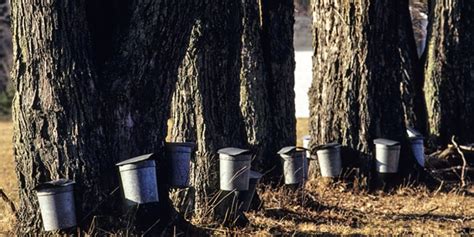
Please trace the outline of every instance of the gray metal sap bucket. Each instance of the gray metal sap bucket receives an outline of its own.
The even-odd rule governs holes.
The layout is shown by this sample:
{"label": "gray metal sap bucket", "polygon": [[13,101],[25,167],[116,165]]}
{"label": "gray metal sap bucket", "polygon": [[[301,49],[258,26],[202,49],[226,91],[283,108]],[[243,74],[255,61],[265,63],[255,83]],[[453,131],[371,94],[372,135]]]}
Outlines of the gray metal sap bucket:
{"label": "gray metal sap bucket", "polygon": [[187,142],[181,143],[166,143],[166,154],[167,162],[169,165],[171,177],[170,178],[170,186],[178,188],[185,188],[189,186],[190,172],[190,166],[191,158],[193,154],[195,143]]}
{"label": "gray metal sap bucket", "polygon": [[400,146],[399,142],[381,138],[374,140],[376,156],[376,171],[380,173],[398,173],[398,168],[400,152]]}
{"label": "gray metal sap bucket", "polygon": [[249,176],[249,187],[247,191],[243,191],[240,197],[241,203],[242,201],[241,211],[248,211],[252,202],[252,200],[255,194],[257,185],[258,185],[259,181],[263,175],[261,173],[254,171],[251,170]]}
{"label": "gray metal sap bucket", "polygon": [[249,176],[251,164],[251,155],[249,151],[244,149],[230,147],[218,150],[219,155],[220,173],[220,189],[227,191],[243,191],[248,190],[249,186]]}
{"label": "gray metal sap bucket", "polygon": [[422,137],[422,134],[413,128],[409,127],[407,127],[407,134],[409,138],[416,137]]}
{"label": "gray metal sap bucket", "polygon": [[74,182],[66,179],[60,179],[53,181],[47,182],[39,185],[35,188],[40,208],[44,229],[45,231],[49,231],[69,228],[77,225],[74,200],[73,187]]}
{"label": "gray metal sap bucket", "polygon": [[329,143],[318,148],[317,153],[318,161],[322,177],[338,177],[341,172],[341,145],[337,143]]}
{"label": "gray metal sap bucket", "polygon": [[145,155],[129,159],[116,164],[119,168],[124,195],[124,196],[128,205],[134,205],[155,202],[159,202],[158,192],[156,170],[156,165],[154,160],[152,160],[153,154]]}
{"label": "gray metal sap bucket", "polygon": [[308,161],[306,157],[306,149],[294,146],[289,146],[281,149],[278,153],[281,157],[283,161],[283,166],[284,180],[285,184],[296,184],[303,183],[307,179],[308,175]]}
{"label": "gray metal sap bucket", "polygon": [[411,148],[417,161],[420,166],[424,167],[425,162],[424,153],[424,144],[423,137],[410,137]]}
{"label": "gray metal sap bucket", "polygon": [[306,158],[310,158],[311,156],[309,148],[309,144],[311,140],[311,136],[309,135],[307,135],[303,137],[303,146],[306,150],[307,148],[306,154]]}

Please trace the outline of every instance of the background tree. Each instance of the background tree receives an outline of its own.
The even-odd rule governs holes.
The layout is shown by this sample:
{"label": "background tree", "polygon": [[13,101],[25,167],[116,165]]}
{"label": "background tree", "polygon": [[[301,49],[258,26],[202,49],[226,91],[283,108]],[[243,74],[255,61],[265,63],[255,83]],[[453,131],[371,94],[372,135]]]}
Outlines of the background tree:
{"label": "background tree", "polygon": [[193,172],[194,197],[188,195],[187,199],[194,203],[196,217],[202,217],[202,211],[208,209],[210,194],[218,188],[217,149],[228,146],[249,146],[257,155],[253,166],[261,171],[272,170],[277,173],[282,172],[275,165],[280,163],[275,153],[282,147],[295,144],[296,134],[295,130],[296,124],[294,102],[294,88],[293,16],[294,8],[291,0],[279,1],[262,1],[244,0],[238,3],[220,3],[206,8],[202,17],[196,22],[184,62],[180,70],[180,77],[174,96],[172,118],[174,123],[171,140],[179,141],[196,140],[198,144],[198,150]]}
{"label": "background tree", "polygon": [[[25,233],[39,232],[41,228],[38,206],[32,190],[38,183],[58,178],[67,178],[76,180],[76,196],[79,221],[92,212],[97,204],[102,202],[118,184],[115,163],[119,160],[149,152],[159,151],[166,135],[166,122],[169,115],[169,106],[176,79],[177,69],[184,55],[197,6],[195,1],[142,1],[133,3],[101,1],[48,1],[32,2],[24,0],[12,1],[14,48],[14,66],[12,76],[14,80],[15,96],[13,104],[14,138],[14,148],[20,196],[19,229]],[[112,210],[117,207],[108,207]]]}
{"label": "background tree", "polygon": [[248,141],[257,155],[254,164],[260,171],[272,171],[271,177],[281,174],[280,159],[275,153],[284,146],[295,145],[296,141],[296,131],[294,79],[294,72],[295,68],[293,38],[294,12],[293,0],[264,0],[260,1],[250,0],[244,0],[244,30],[242,38],[241,101],[241,108],[246,124]]}
{"label": "background tree", "polygon": [[218,178],[218,149],[225,147],[246,147],[245,129],[239,106],[240,70],[241,6],[239,1],[220,1],[205,4],[201,15],[195,22],[185,58],[181,66],[178,83],[174,96],[172,118],[174,123],[172,132],[174,141],[186,141],[193,140],[197,142],[196,162],[193,166],[191,182],[194,189],[192,199],[196,220],[204,221],[208,218],[212,218],[211,205],[216,205],[210,201],[219,187]]}
{"label": "background tree", "polygon": [[8,116],[10,114],[11,102],[13,92],[12,92],[10,84],[10,72],[12,61],[12,40],[10,26],[10,4],[7,2],[0,4],[0,118],[4,116]]}
{"label": "background tree", "polygon": [[444,145],[450,142],[451,136],[455,135],[459,137],[462,142],[469,143],[474,142],[474,113],[474,75],[472,69],[474,65],[472,41],[474,30],[473,18],[474,10],[474,1],[431,1],[429,12],[430,23],[428,29],[427,53],[425,67],[425,83],[424,88],[427,105],[429,128],[430,135],[435,139],[436,143]]}
{"label": "background tree", "polygon": [[400,52],[404,50],[408,44],[407,34],[403,33],[398,29],[406,26],[406,22],[401,21],[402,17],[409,18],[408,1],[383,1],[367,0],[358,2],[346,1],[332,1],[312,0],[313,14],[313,43],[314,47],[313,66],[313,81],[309,92],[310,102],[310,125],[312,140],[312,146],[338,140],[345,147],[343,157],[345,162],[353,163],[366,172],[370,170],[374,146],[372,142],[374,138],[386,138],[402,142],[403,148],[400,163],[400,167],[410,167],[413,163],[407,142],[403,106],[400,87],[403,80],[409,80],[411,71],[407,67],[410,63],[410,58]]}

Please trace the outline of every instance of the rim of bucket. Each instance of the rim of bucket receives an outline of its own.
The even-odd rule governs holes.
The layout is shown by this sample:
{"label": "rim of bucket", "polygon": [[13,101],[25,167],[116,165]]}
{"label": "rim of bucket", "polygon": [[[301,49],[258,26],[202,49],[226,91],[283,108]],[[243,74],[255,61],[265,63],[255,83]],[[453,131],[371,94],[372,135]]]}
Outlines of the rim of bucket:
{"label": "rim of bucket", "polygon": [[42,183],[34,187],[33,190],[34,190],[38,192],[47,192],[47,190],[59,190],[65,188],[72,188],[72,185],[75,184],[75,181],[66,179],[57,179],[59,180],[54,180]]}
{"label": "rim of bucket", "polygon": [[46,188],[38,190],[36,190],[37,197],[38,196],[49,196],[73,191],[73,186],[64,186],[64,187]]}
{"label": "rim of bucket", "polygon": [[166,149],[173,150],[179,148],[185,147],[186,148],[191,148],[191,150],[194,150],[196,147],[196,143],[194,142],[166,142],[165,145]]}
{"label": "rim of bucket", "polygon": [[323,154],[332,153],[340,151],[340,145],[339,147],[333,148],[324,149],[318,150],[317,149],[316,154]]}
{"label": "rim of bucket", "polygon": [[407,134],[409,138],[414,137],[423,137],[421,133],[413,128],[411,127],[407,127],[406,132],[407,130]]}
{"label": "rim of bucket", "polygon": [[233,147],[225,147],[227,148],[222,148],[217,151],[218,154],[222,154],[232,156],[246,155],[251,153],[250,150],[246,149],[239,148]]}
{"label": "rim of bucket", "polygon": [[145,160],[145,161],[138,163],[127,164],[119,166],[119,171],[123,171],[141,169],[143,168],[156,167],[156,163],[155,160]]}
{"label": "rim of bucket", "polygon": [[219,156],[219,159],[222,160],[239,161],[250,161],[252,159],[252,155],[251,154],[243,153],[245,154],[236,155],[234,156],[223,153],[222,152]]}
{"label": "rim of bucket", "polygon": [[290,153],[297,152],[304,152],[308,150],[307,148],[296,146],[288,146],[281,148],[277,153],[277,154],[282,155],[289,155]]}
{"label": "rim of bucket", "polygon": [[336,142],[331,142],[329,143],[317,146],[316,149],[317,151],[322,150],[339,149],[342,145]]}
{"label": "rim of bucket", "polygon": [[[186,146],[174,146],[172,147],[166,147],[166,153],[186,153],[190,154],[194,152],[195,151],[192,147]],[[171,158],[168,156],[166,156],[166,158]]]}
{"label": "rim of bucket", "polygon": [[136,163],[148,160],[154,158],[154,153],[149,153],[151,154],[147,154],[135,157],[125,160],[124,160],[120,162],[115,164],[117,166],[122,166],[124,165]]}
{"label": "rim of bucket", "polygon": [[389,146],[380,144],[376,144],[375,147],[375,149],[391,150],[399,150],[401,149],[401,145],[400,144],[392,146]]}
{"label": "rim of bucket", "polygon": [[395,146],[399,146],[400,144],[400,142],[388,139],[382,138],[376,138],[378,139],[374,139],[373,142],[376,145],[382,145],[390,147]]}
{"label": "rim of bucket", "polygon": [[[306,157],[306,150],[299,150],[297,151],[293,151],[292,153],[288,153],[280,154],[281,159],[287,161],[294,159],[300,159],[303,155],[306,160],[309,157]],[[298,154],[302,154],[302,155],[298,155]]]}

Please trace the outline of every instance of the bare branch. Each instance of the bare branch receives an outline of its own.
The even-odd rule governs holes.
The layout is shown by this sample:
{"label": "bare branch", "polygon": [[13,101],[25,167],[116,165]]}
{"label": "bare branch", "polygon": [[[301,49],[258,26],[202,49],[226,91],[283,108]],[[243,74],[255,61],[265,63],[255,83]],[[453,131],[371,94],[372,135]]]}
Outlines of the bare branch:
{"label": "bare branch", "polygon": [[461,183],[462,187],[465,187],[466,185],[465,177],[465,173],[467,166],[467,162],[465,158],[464,154],[455,140],[455,136],[452,137],[452,142],[454,146],[455,146],[463,161],[463,164],[461,172]]}

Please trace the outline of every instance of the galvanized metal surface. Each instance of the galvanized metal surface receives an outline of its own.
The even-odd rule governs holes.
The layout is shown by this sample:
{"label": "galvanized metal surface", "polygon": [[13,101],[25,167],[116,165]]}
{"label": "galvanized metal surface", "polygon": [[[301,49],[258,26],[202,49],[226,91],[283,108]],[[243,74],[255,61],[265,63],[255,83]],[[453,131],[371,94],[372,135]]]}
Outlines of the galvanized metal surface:
{"label": "galvanized metal surface", "polygon": [[413,138],[410,138],[411,146],[412,150],[417,161],[420,166],[424,167],[425,162],[424,151],[424,145],[423,138],[421,137],[417,137]]}
{"label": "galvanized metal surface", "polygon": [[412,138],[413,137],[422,137],[422,134],[413,128],[409,127],[407,127],[407,133],[408,137]]}
{"label": "galvanized metal surface", "polygon": [[398,146],[400,143],[397,141],[387,139],[383,138],[377,138],[379,139],[374,139],[374,144],[376,144],[388,146]]}
{"label": "galvanized metal surface", "polygon": [[122,166],[128,164],[138,163],[143,161],[152,159],[154,158],[154,154],[152,153],[148,154],[135,157],[125,160],[122,161],[116,164],[116,166]]}
{"label": "galvanized metal surface", "polygon": [[155,160],[146,160],[141,162],[123,165],[119,167],[123,190],[124,195],[127,205],[132,205],[148,203],[155,202],[159,202],[158,193],[157,178],[156,173]]}
{"label": "galvanized metal surface", "polygon": [[178,188],[184,188],[189,186],[190,172],[190,164],[194,146],[190,144],[186,144],[180,145],[176,143],[172,145],[167,144],[166,151],[167,161],[169,165],[170,171],[170,186]]}
{"label": "galvanized metal surface", "polygon": [[307,135],[303,137],[303,147],[308,150],[306,152],[306,157],[309,158],[311,157],[311,153],[309,149],[309,144],[311,140],[311,137],[308,135]]}
{"label": "galvanized metal surface", "polygon": [[376,171],[380,173],[397,173],[398,171],[399,160],[400,152],[400,145],[389,146],[381,144],[377,144],[375,145],[376,149],[375,148],[376,156]]}
{"label": "galvanized metal surface", "polygon": [[248,190],[249,184],[249,176],[251,164],[251,155],[246,153],[238,153],[242,155],[233,156],[222,153],[219,155],[220,173],[220,189],[227,191],[241,191]]}
{"label": "galvanized metal surface", "polygon": [[327,149],[319,150],[317,152],[318,161],[322,177],[337,177],[340,175],[341,171],[341,158],[340,145],[336,145],[338,146],[331,146]]}
{"label": "galvanized metal surface", "polygon": [[228,148],[223,148],[219,150],[218,151],[219,154],[224,154],[230,156],[237,157],[237,156],[246,154],[250,153],[250,150],[238,148],[232,147],[226,147]]}
{"label": "galvanized metal surface", "polygon": [[294,152],[289,155],[285,153],[281,154],[280,155],[283,161],[283,168],[284,178],[285,184],[298,184],[302,183],[307,179],[308,175],[308,161],[306,157],[306,150],[301,150],[303,151],[298,151]]}
{"label": "galvanized metal surface", "polygon": [[49,231],[69,228],[77,225],[76,218],[76,214],[74,201],[73,186],[71,185],[67,185],[65,186],[59,186],[55,188],[50,187],[42,190],[37,190],[37,196],[40,208],[43,225],[45,231]]}

